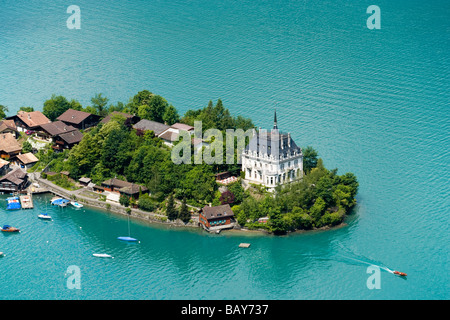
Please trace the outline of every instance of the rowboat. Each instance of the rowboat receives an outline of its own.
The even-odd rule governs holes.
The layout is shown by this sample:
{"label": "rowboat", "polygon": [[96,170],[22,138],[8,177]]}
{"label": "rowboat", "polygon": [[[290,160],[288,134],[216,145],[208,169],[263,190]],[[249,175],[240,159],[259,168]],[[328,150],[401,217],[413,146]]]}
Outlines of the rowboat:
{"label": "rowboat", "polygon": [[20,230],[20,229],[13,227],[12,227],[8,225],[4,225],[0,231],[5,232],[19,232]]}

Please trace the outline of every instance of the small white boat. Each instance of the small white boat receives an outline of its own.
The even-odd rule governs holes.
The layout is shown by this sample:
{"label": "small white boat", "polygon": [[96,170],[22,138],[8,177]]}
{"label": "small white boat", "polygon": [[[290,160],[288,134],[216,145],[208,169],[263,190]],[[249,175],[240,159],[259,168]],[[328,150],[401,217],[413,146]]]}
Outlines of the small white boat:
{"label": "small white boat", "polygon": [[71,205],[77,208],[82,208],[83,206],[83,205],[75,201],[71,201],[71,203],[70,201]]}
{"label": "small white boat", "polygon": [[0,257],[1,257],[5,254],[3,252],[0,252]]}
{"label": "small white boat", "polygon": [[46,220],[50,220],[52,219],[51,216],[50,216],[46,213],[42,214],[40,214],[39,213],[38,218]]}
{"label": "small white boat", "polygon": [[112,256],[108,254],[103,253],[101,254],[93,254],[93,256],[103,258],[115,258],[113,257]]}

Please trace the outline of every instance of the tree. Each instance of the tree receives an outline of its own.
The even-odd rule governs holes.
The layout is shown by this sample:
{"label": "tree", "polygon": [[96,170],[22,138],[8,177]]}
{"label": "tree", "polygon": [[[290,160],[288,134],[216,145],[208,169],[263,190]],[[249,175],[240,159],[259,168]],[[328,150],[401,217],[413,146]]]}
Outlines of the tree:
{"label": "tree", "polygon": [[231,191],[227,190],[228,191],[223,192],[220,197],[219,199],[222,205],[227,204],[231,204],[235,202],[235,197],[233,193]]}
{"label": "tree", "polygon": [[189,210],[187,206],[186,199],[187,198],[183,197],[182,203],[179,214],[178,218],[182,220],[185,224],[189,222],[191,218],[191,215]]}
{"label": "tree", "polygon": [[61,96],[52,95],[52,97],[44,102],[43,111],[43,113],[49,120],[54,121],[62,114],[68,110],[71,106],[71,104],[69,103],[65,97]]}
{"label": "tree", "polygon": [[130,205],[130,201],[129,197],[125,196],[126,195],[121,194],[119,198],[119,203],[124,206],[127,207]]}
{"label": "tree", "polygon": [[7,106],[1,105],[0,106],[0,119],[2,119],[6,117],[6,112],[9,112],[9,110]]}
{"label": "tree", "polygon": [[166,109],[163,116],[163,121],[169,126],[174,124],[175,123],[179,122],[180,118],[178,113],[176,109],[173,105],[169,105]]}
{"label": "tree", "polygon": [[34,111],[34,108],[32,107],[27,107],[24,106],[20,107],[19,111],[30,112]]}
{"label": "tree", "polygon": [[155,209],[155,206],[152,200],[148,194],[142,194],[139,196],[138,207],[143,210],[151,212],[152,211]]}
{"label": "tree", "polygon": [[107,97],[103,97],[101,92],[100,94],[95,94],[95,95],[91,100],[92,103],[94,108],[98,110],[97,111],[98,115],[103,116],[107,115],[106,114],[105,106],[106,106],[109,100]]}
{"label": "tree", "polygon": [[303,169],[306,174],[310,174],[309,173],[313,167],[314,169],[317,165],[318,158],[318,154],[316,150],[314,150],[312,146],[307,146],[303,151]]}
{"label": "tree", "polygon": [[22,146],[22,151],[23,153],[27,153],[32,151],[32,146],[30,142],[26,141],[25,140]]}
{"label": "tree", "polygon": [[178,213],[175,207],[174,202],[173,194],[170,194],[167,203],[166,210],[166,214],[169,220],[172,221],[176,220],[178,217]]}

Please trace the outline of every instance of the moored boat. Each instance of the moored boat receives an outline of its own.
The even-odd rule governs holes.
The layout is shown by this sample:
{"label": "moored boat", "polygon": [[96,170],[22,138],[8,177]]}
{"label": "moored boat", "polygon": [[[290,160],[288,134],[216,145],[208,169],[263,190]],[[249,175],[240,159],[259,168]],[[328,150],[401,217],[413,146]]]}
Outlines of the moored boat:
{"label": "moored boat", "polygon": [[93,254],[93,256],[103,258],[114,258],[114,257],[108,254],[104,253],[100,254]]}
{"label": "moored boat", "polygon": [[19,229],[8,225],[4,225],[0,230],[0,231],[5,232],[18,232],[21,230]]}
{"label": "moored boat", "polygon": [[71,201],[70,204],[76,208],[82,208],[83,206],[83,205],[75,201]]}
{"label": "moored boat", "polygon": [[124,236],[120,236],[122,237],[119,237],[116,239],[124,241],[133,242],[137,241],[137,239],[130,237]]}
{"label": "moored boat", "polygon": [[38,218],[45,220],[50,220],[52,219],[51,216],[46,213],[42,213],[44,214],[40,214],[39,213]]}
{"label": "moored boat", "polygon": [[408,275],[405,273],[397,271],[393,271],[393,273],[397,275],[406,277]]}
{"label": "moored boat", "polygon": [[54,198],[51,200],[51,204],[53,205],[57,205],[61,207],[63,207],[67,206],[67,205],[70,201],[66,199],[61,198],[57,197],[59,198]]}

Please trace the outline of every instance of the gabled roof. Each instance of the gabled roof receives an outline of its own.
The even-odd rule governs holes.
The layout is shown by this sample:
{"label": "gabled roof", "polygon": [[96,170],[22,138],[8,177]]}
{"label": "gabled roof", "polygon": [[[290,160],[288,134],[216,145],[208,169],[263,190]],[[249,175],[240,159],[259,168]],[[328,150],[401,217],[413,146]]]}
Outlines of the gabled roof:
{"label": "gabled roof", "polygon": [[164,140],[172,142],[177,141],[178,139],[179,134],[177,132],[173,132],[168,130],[166,131],[160,135],[158,137]]}
{"label": "gabled roof", "polygon": [[0,150],[9,153],[17,152],[22,150],[22,146],[19,143],[15,138],[13,134],[9,133],[2,133],[4,134],[0,134]]}
{"label": "gabled roof", "polygon": [[51,136],[56,136],[56,135],[68,132],[74,131],[75,129],[74,127],[63,122],[59,120],[57,121],[40,125],[41,128]]}
{"label": "gabled roof", "polygon": [[119,192],[131,195],[139,193],[139,191],[146,192],[148,189],[144,186],[125,181],[117,179],[118,178],[112,178],[102,182],[102,185],[110,187],[115,187],[113,188],[118,189]]}
{"label": "gabled roof", "polygon": [[214,206],[215,207],[206,206],[202,208],[202,213],[208,220],[213,219],[219,218],[230,217],[234,216],[234,214],[229,205],[230,204],[224,204],[226,205]]}
{"label": "gabled roof", "polygon": [[67,143],[69,144],[73,144],[78,143],[82,140],[83,136],[83,134],[77,129],[74,130],[66,133],[60,134],[58,136]]}
{"label": "gabled roof", "polygon": [[19,160],[21,162],[26,165],[27,164],[38,162],[39,160],[35,155],[30,152],[28,153],[17,155],[17,157]]}
{"label": "gabled roof", "polygon": [[17,117],[29,127],[32,128],[39,126],[43,124],[51,122],[43,113],[39,111],[35,111],[29,112],[20,111],[17,113]]}
{"label": "gabled roof", "polygon": [[68,110],[58,117],[57,120],[58,120],[77,125],[88,118],[88,117],[92,115],[96,117],[99,117],[96,115],[94,115],[90,113],[76,110],[72,109],[68,109]]}
{"label": "gabled roof", "polygon": [[17,128],[14,122],[14,120],[9,120],[3,119],[5,120],[0,121],[0,132],[2,132],[8,129],[15,131],[17,131]]}
{"label": "gabled roof", "polygon": [[162,133],[166,130],[170,128],[169,126],[162,123],[149,120],[145,119],[142,119],[132,127],[135,129],[145,131],[153,131],[156,136],[160,135]]}
{"label": "gabled roof", "polygon": [[0,181],[8,180],[16,185],[19,185],[24,182],[25,178],[28,175],[20,169],[18,168],[15,169],[4,176],[0,178]]}
{"label": "gabled roof", "polygon": [[171,128],[172,128],[180,130],[189,131],[194,130],[194,127],[183,123],[176,123],[171,126]]}

